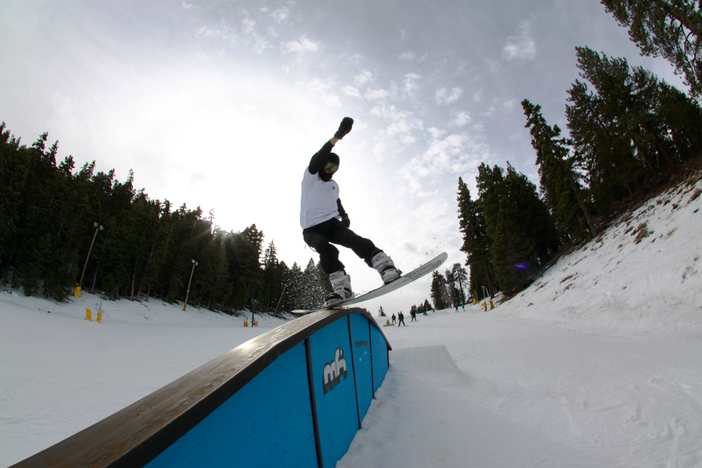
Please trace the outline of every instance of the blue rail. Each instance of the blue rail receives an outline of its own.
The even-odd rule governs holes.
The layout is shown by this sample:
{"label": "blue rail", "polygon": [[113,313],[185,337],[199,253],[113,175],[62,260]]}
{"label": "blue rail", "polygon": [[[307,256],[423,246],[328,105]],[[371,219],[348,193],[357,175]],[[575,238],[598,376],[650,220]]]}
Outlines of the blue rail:
{"label": "blue rail", "polygon": [[232,467],[279,466],[292,467],[333,467],[346,452],[387,372],[390,346],[378,325],[366,310],[355,308],[341,311],[321,311],[301,317],[256,337],[109,417],[55,445],[17,464],[12,468],[41,466],[64,467],[88,466],[97,467],[191,467],[195,466]]}

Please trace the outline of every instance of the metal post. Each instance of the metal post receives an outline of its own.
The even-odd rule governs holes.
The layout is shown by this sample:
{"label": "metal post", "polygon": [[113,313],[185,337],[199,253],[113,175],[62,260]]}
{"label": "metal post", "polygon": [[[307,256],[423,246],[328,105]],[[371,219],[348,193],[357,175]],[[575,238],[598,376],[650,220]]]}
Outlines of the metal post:
{"label": "metal post", "polygon": [[96,229],[94,234],[84,266],[79,284],[79,285],[82,289],[82,283],[87,266],[90,255],[97,235],[98,231],[104,229],[104,226],[100,225],[96,222],[93,223]]}
{"label": "metal post", "polygon": [[253,327],[254,325],[255,313],[257,309],[257,306],[258,302],[256,299],[252,299],[252,311],[251,326]]}
{"label": "metal post", "polygon": [[275,310],[274,315],[275,316],[277,317],[278,309],[282,300],[284,294],[286,289],[286,287],[284,284],[283,289]]}
{"label": "metal post", "polygon": [[198,264],[193,258],[192,260],[192,264],[193,264],[187,290],[186,295],[185,303],[184,304],[183,311],[186,311],[188,299],[189,297],[190,288],[195,268]]}

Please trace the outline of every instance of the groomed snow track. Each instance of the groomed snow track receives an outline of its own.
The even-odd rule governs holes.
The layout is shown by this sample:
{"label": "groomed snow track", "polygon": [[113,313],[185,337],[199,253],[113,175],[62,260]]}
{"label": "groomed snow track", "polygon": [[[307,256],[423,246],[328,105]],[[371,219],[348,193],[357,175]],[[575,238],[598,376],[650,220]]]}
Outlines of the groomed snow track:
{"label": "groomed snow track", "polygon": [[19,463],[13,467],[51,466],[56,467],[142,467],[243,466],[332,467],[346,452],[387,372],[390,346],[378,325],[365,309],[354,308],[345,310],[321,311],[299,318],[250,340],[96,424]]}

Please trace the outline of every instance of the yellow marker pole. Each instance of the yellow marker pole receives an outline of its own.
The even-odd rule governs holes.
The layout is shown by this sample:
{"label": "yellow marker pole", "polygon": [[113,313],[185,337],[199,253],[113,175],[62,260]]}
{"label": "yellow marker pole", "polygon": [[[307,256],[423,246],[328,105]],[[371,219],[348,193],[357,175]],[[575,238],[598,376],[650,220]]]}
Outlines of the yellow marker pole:
{"label": "yellow marker pole", "polygon": [[92,321],[91,310],[92,309],[86,308],[86,320],[88,321]]}
{"label": "yellow marker pole", "polygon": [[98,312],[97,317],[97,322],[100,323],[102,318],[102,312]]}
{"label": "yellow marker pole", "polygon": [[78,285],[77,284],[74,290],[74,297],[82,297],[81,292],[81,287]]}

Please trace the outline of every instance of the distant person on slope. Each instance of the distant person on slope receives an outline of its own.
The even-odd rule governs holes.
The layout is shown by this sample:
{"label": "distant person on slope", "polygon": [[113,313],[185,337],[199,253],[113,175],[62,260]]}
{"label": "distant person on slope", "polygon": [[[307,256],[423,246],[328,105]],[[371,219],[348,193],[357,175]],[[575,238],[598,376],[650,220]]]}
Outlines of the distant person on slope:
{"label": "distant person on slope", "polygon": [[339,168],[340,161],[339,156],[331,151],[335,144],[351,131],[354,120],[346,116],[342,121],[337,132],[311,159],[309,165],[305,170],[302,183],[300,220],[305,242],[319,254],[322,268],[328,275],[334,291],[327,299],[325,306],[333,306],[354,297],[350,282],[350,277],[345,271],[345,267],[339,260],[339,251],[333,244],[340,245],[351,249],[371,267],[377,270],[385,284],[396,280],[401,274],[396,268],[391,258],[378,248],[368,239],[361,237],[349,229],[350,225],[349,218],[343,207],[339,198],[339,185],[331,178]]}
{"label": "distant person on slope", "polygon": [[398,327],[404,325],[406,326],[406,324],[404,321],[404,315],[401,310],[398,314]]}

